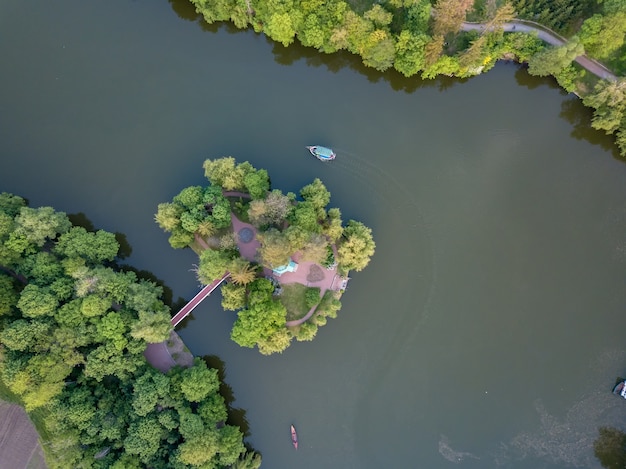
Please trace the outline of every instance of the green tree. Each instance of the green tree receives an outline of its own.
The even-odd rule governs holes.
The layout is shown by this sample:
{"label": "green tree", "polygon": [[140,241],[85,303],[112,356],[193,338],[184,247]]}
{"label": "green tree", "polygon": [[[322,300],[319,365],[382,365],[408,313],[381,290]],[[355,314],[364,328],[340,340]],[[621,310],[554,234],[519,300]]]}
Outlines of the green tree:
{"label": "green tree", "polygon": [[305,293],[305,302],[307,308],[312,308],[320,303],[320,287],[308,287]]}
{"label": "green tree", "polygon": [[168,339],[173,328],[171,322],[170,314],[165,310],[152,312],[139,310],[138,313],[138,320],[133,325],[130,333],[133,338],[143,340],[148,343],[159,343]]}
{"label": "green tree", "polygon": [[160,448],[162,438],[164,438],[167,433],[154,416],[149,416],[132,423],[128,429],[128,433],[124,441],[124,448],[127,453],[138,455],[140,459],[144,464],[149,462],[156,454]]}
{"label": "green tree", "polygon": [[408,30],[402,30],[395,44],[396,49],[395,54],[394,68],[407,77],[414,75],[424,68],[426,62],[425,51],[430,38],[424,34],[414,33]]}
{"label": "green tree", "polygon": [[296,340],[301,341],[309,341],[313,340],[316,335],[318,330],[318,326],[310,322],[305,322],[299,326],[297,331],[295,335]]}
{"label": "green tree", "polygon": [[311,261],[320,264],[324,261],[328,254],[327,247],[328,249],[328,242],[325,236],[318,234],[312,234],[304,246],[301,253],[301,261]]}
{"label": "green tree", "polygon": [[375,26],[380,28],[388,26],[391,22],[393,18],[393,14],[387,11],[379,4],[374,4],[370,9],[363,14],[364,18],[372,22]]}
{"label": "green tree", "polygon": [[366,267],[375,250],[375,244],[372,237],[371,229],[360,222],[350,220],[343,233],[343,239],[338,249],[339,262],[344,269],[360,271]]}
{"label": "green tree", "polygon": [[328,217],[324,223],[323,232],[329,239],[333,243],[337,242],[343,234],[343,228],[342,224],[341,213],[338,208],[332,208],[328,210]]}
{"label": "green tree", "polygon": [[543,50],[531,57],[528,63],[528,72],[532,75],[541,76],[556,75],[566,67],[571,64],[574,59],[584,53],[584,48],[575,35],[565,45],[558,47],[550,47]]}
{"label": "green tree", "polygon": [[296,33],[292,18],[289,13],[285,12],[281,13],[276,13],[271,15],[264,29],[265,33],[271,38],[286,47],[294,41],[295,33]]}
{"label": "green tree", "polygon": [[132,403],[133,409],[138,416],[145,417],[156,409],[158,405],[163,404],[170,400],[169,396],[170,392],[170,379],[165,375],[152,368],[146,367],[144,372],[136,378],[133,384]]}
{"label": "green tree", "polygon": [[205,172],[205,176],[212,185],[218,186],[225,188],[225,182],[235,171],[235,158],[231,157],[226,157],[214,160],[208,159],[202,164]]}
{"label": "green tree", "polygon": [[219,382],[217,370],[207,368],[206,363],[197,357],[194,361],[194,367],[183,369],[180,374],[181,379],[179,384],[181,392],[187,401],[192,402],[200,402],[213,393],[217,392],[219,388]]}
{"label": "green tree", "polygon": [[592,127],[599,130],[603,130],[607,133],[612,133],[619,129],[623,122],[626,109],[626,79],[620,79],[615,81],[611,80],[602,80],[597,83],[593,92],[583,98],[583,103],[595,109],[592,121]]}
{"label": "green tree", "polygon": [[18,295],[14,287],[12,278],[0,272],[0,316],[6,315],[10,313],[16,305],[18,300]]}
{"label": "green tree", "polygon": [[217,435],[214,431],[207,430],[202,433],[194,437],[185,440],[179,447],[179,460],[184,464],[194,467],[204,467],[205,464],[213,459],[219,449]]}
{"label": "green tree", "polygon": [[266,170],[257,170],[246,173],[243,179],[246,189],[253,199],[259,199],[265,197],[270,187],[270,183],[268,174]]}
{"label": "green tree", "polygon": [[26,206],[26,202],[23,198],[16,195],[5,192],[0,192],[0,212],[1,212],[7,215],[12,219],[16,217],[20,212],[21,208]]}
{"label": "green tree", "polygon": [[297,204],[291,212],[288,219],[291,225],[301,228],[304,231],[308,233],[316,233],[321,232],[321,226],[318,222],[318,210],[312,202],[305,201]]}
{"label": "green tree", "polygon": [[180,221],[181,216],[184,211],[184,207],[178,204],[172,203],[162,203],[158,205],[157,213],[155,216],[155,220],[161,229],[167,232],[171,232],[180,226],[181,220]]}
{"label": "green tree", "polygon": [[279,329],[268,337],[263,339],[258,342],[258,349],[261,354],[266,355],[277,353],[282,353],[289,346],[293,336],[291,334],[287,329]]}
{"label": "green tree", "polygon": [[43,316],[51,315],[56,309],[58,305],[58,301],[56,297],[50,293],[48,289],[39,287],[33,284],[28,284],[22,291],[17,306],[25,317],[33,318]]}
{"label": "green tree", "polygon": [[239,428],[231,425],[225,425],[218,430],[218,463],[225,467],[229,467],[237,461],[240,454],[244,453],[246,449],[242,442],[243,436]]}
{"label": "green tree", "polygon": [[49,339],[51,324],[41,321],[28,321],[20,319],[12,322],[0,332],[0,342],[4,346],[11,350],[18,351],[42,352],[48,349],[50,344]]}
{"label": "green tree", "polygon": [[21,262],[15,269],[16,273],[27,278],[29,282],[42,287],[50,285],[57,279],[63,275],[63,267],[56,256],[48,252],[44,251],[23,258]]}
{"label": "green tree", "polygon": [[323,46],[326,40],[325,33],[321,26],[319,17],[316,14],[312,13],[306,16],[302,27],[302,31],[298,34],[298,38],[302,44],[307,47],[313,47],[319,49]]}
{"label": "green tree", "polygon": [[233,283],[228,283],[223,285],[221,289],[222,297],[222,307],[226,310],[235,311],[244,308],[246,303],[246,289],[244,285],[237,285]]}
{"label": "green tree", "polygon": [[198,405],[198,413],[207,427],[212,428],[217,428],[222,423],[226,421],[228,414],[224,398],[219,393],[212,393]]}
{"label": "green tree", "polygon": [[[252,301],[249,301],[248,308],[239,312],[231,333],[231,337],[235,342],[244,347],[253,347],[258,344],[261,350],[261,344],[268,344],[275,335],[286,329],[286,308],[278,301],[273,299],[270,292],[268,297],[267,292],[256,291],[251,293]],[[255,294],[262,297],[255,301]],[[257,285],[264,285],[257,280]],[[269,287],[274,290],[270,283]]]}
{"label": "green tree", "polygon": [[119,249],[119,245],[113,233],[109,233],[103,230],[99,230],[95,233],[89,232],[82,227],[72,227],[68,232],[60,236],[55,246],[55,253],[68,257],[81,257],[90,263],[101,263],[105,261],[111,261],[117,256]]}
{"label": "green tree", "polygon": [[238,285],[247,285],[255,279],[256,275],[256,270],[249,262],[239,256],[231,261],[228,267],[233,282]]}
{"label": "green tree", "polygon": [[248,452],[241,455],[239,459],[231,466],[231,469],[258,469],[261,467],[262,459],[260,455],[256,453],[252,452]]}
{"label": "green tree", "polygon": [[260,242],[260,246],[258,250],[258,254],[263,264],[272,267],[277,267],[288,263],[290,256],[293,252],[289,241],[282,233],[275,229],[271,229],[263,233],[257,233],[257,237]]}
{"label": "green tree", "polygon": [[200,255],[200,263],[196,270],[199,281],[204,285],[206,285],[223,276],[228,269],[232,261],[233,257],[229,252],[206,249]]}
{"label": "green tree", "polygon": [[366,66],[374,68],[380,71],[384,71],[392,67],[395,57],[395,44],[392,38],[386,30],[376,29],[369,34],[361,49],[361,55],[363,62]]}
{"label": "green tree", "polygon": [[325,207],[329,204],[331,196],[330,192],[326,188],[325,186],[319,178],[317,178],[310,184],[305,186],[300,190],[300,194],[304,201],[309,202],[317,212],[318,219],[322,220],[326,218],[326,214]]}
{"label": "green tree", "polygon": [[258,227],[265,225],[271,225],[280,226],[284,221],[292,208],[292,203],[289,197],[283,194],[278,190],[274,190],[267,194],[266,199],[259,199],[251,201],[248,212],[251,223]]}
{"label": "green tree", "polygon": [[111,302],[109,299],[96,295],[89,295],[83,299],[81,307],[81,311],[84,316],[89,317],[94,317],[103,315],[111,306]]}
{"label": "green tree", "polygon": [[60,234],[67,232],[72,225],[64,212],[57,212],[51,207],[42,207],[34,209],[29,207],[22,207],[19,214],[15,218],[16,227],[14,233],[18,236],[24,236],[29,242],[41,248],[46,241],[54,239]]}

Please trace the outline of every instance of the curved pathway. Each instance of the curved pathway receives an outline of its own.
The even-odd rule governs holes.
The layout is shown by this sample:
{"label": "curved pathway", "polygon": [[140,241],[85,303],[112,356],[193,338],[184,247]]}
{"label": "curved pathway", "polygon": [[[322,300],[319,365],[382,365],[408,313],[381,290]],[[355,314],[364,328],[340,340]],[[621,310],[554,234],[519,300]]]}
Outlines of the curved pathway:
{"label": "curved pathway", "polygon": [[[563,46],[568,40],[547,28],[537,23],[523,20],[513,20],[502,25],[502,29],[506,32],[513,32],[536,33],[541,40],[555,46]],[[575,59],[577,63],[590,72],[603,79],[612,80],[617,80],[617,76],[603,65],[585,55],[581,55]],[[464,31],[485,31],[487,25],[483,23],[476,23],[464,22],[460,28]]]}

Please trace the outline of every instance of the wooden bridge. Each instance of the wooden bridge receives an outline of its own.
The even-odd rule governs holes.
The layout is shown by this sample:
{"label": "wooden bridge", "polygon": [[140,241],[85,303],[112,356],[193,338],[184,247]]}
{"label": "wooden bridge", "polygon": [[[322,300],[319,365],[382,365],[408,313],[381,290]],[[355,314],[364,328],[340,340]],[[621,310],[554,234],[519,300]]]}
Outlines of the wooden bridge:
{"label": "wooden bridge", "polygon": [[230,276],[230,272],[226,272],[221,278],[217,279],[210,284],[201,289],[175,316],[171,320],[172,326],[176,326],[199,304],[207,297],[224,281]]}

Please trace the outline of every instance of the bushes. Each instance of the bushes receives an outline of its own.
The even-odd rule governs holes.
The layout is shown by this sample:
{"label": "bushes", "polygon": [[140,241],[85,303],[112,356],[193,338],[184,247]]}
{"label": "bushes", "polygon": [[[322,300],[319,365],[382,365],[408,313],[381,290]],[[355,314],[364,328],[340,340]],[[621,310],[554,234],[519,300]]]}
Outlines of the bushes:
{"label": "bushes", "polygon": [[306,290],[305,295],[305,302],[308,309],[312,308],[320,303],[320,287],[311,287]]}

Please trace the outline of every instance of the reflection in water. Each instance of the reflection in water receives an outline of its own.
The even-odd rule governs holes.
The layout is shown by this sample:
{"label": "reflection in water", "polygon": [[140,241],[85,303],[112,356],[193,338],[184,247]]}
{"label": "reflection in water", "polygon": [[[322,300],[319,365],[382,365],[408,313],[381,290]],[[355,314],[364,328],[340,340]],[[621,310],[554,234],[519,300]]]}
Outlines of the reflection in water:
{"label": "reflection in water", "polygon": [[591,119],[593,114],[593,110],[583,105],[580,99],[573,97],[562,102],[560,116],[572,125],[573,129],[570,135],[578,140],[585,140],[595,145],[600,145],[605,151],[610,151],[615,159],[619,161],[625,161],[620,156],[613,137],[591,127]]}
{"label": "reflection in water", "polygon": [[96,230],[94,225],[92,221],[87,217],[85,213],[81,212],[73,214],[67,214],[68,219],[69,219],[73,226],[79,226],[84,228],[90,232],[95,232]]}
{"label": "reflection in water", "polygon": [[348,68],[364,76],[369,82],[374,83],[385,81],[396,91],[403,91],[408,94],[412,93],[418,89],[429,87],[436,88],[441,91],[449,89],[455,85],[465,83],[468,79],[440,76],[431,80],[422,80],[419,76],[405,77],[393,69],[383,72],[370,67],[366,67],[359,56],[343,50],[330,54],[324,54],[311,47],[304,47],[297,41],[287,47],[266,38],[271,47],[276,63],[286,66],[292,65],[303,58],[309,66],[319,67],[324,66],[329,72],[336,73],[343,69]]}
{"label": "reflection in water", "polygon": [[[373,68],[363,65],[361,57],[343,50],[330,54],[323,53],[311,47],[304,47],[297,40],[287,47],[264,36],[266,40],[271,46],[275,62],[284,66],[289,66],[300,60],[305,60],[308,66],[319,67],[324,66],[329,72],[336,73],[343,69],[348,68],[366,77],[369,82],[374,83],[385,81],[396,91],[403,91],[408,94],[412,93],[421,88],[430,87],[443,91],[451,88],[455,85],[465,83],[468,79],[440,76],[431,80],[423,80],[417,76],[407,78],[392,69],[385,72],[381,72]],[[250,31],[239,29],[229,22],[221,22],[209,24],[204,21],[202,15],[198,14],[189,0],[168,0],[173,11],[183,20],[195,22],[206,32],[215,33],[219,31],[224,31],[230,34],[235,34]]]}
{"label": "reflection in water", "polygon": [[232,387],[226,383],[226,364],[222,359],[215,355],[206,355],[202,357],[209,368],[216,369],[220,383],[219,393],[224,398],[228,411],[228,415],[226,423],[230,425],[234,425],[239,427],[245,437],[249,437],[250,433],[249,424],[245,415],[245,409],[231,407],[235,399]]}
{"label": "reflection in water", "polygon": [[172,9],[177,15],[181,19],[194,22],[195,21],[203,21],[202,17],[203,16],[196,12],[195,7],[189,0],[168,0],[169,3]]}
{"label": "reflection in water", "polygon": [[526,65],[521,65],[515,74],[515,78],[517,83],[521,86],[523,86],[530,90],[535,89],[542,86],[546,86],[552,89],[560,89],[564,95],[568,93],[561,89],[557,82],[555,78],[550,76],[544,77],[535,76],[528,73]]}
{"label": "reflection in water", "polygon": [[[423,80],[417,76],[407,78],[392,69],[385,72],[380,72],[363,64],[360,57],[343,50],[332,54],[324,54],[311,47],[304,47],[297,40],[287,47],[266,37],[266,41],[271,45],[275,62],[284,66],[290,66],[301,60],[305,60],[308,65],[314,67],[324,66],[329,72],[336,73],[343,69],[348,68],[366,77],[369,82],[374,83],[385,81],[396,91],[401,91],[410,94],[421,88],[433,87],[441,91],[447,90],[458,84],[465,83],[469,78],[462,79],[444,76],[440,76],[432,80]],[[570,135],[579,140],[583,139],[608,151],[618,160],[623,161],[614,142],[614,138],[592,128],[591,121],[592,110],[584,106],[578,97],[563,101],[561,116],[575,127]],[[221,30],[231,34],[236,34],[245,31],[235,27],[231,22],[209,24],[195,11],[195,7],[187,0],[168,0],[174,12],[182,19],[195,22],[205,31],[215,33]],[[520,65],[515,75],[516,82],[520,85],[532,90],[542,86],[560,90],[563,95],[567,94],[551,76],[541,77],[528,74],[526,65]]]}
{"label": "reflection in water", "polygon": [[480,459],[479,457],[469,452],[454,450],[451,446],[449,438],[442,434],[439,441],[439,453],[446,459],[451,462],[458,463],[462,462],[466,458]]}
{"label": "reflection in water", "polygon": [[594,454],[604,468],[611,469],[623,469],[626,465],[626,433],[611,427],[599,427],[599,437],[594,441]]}

